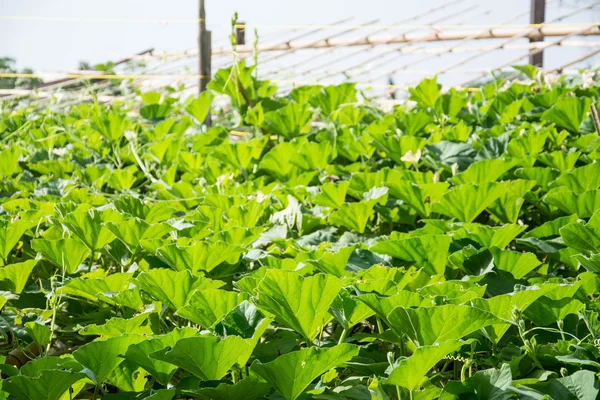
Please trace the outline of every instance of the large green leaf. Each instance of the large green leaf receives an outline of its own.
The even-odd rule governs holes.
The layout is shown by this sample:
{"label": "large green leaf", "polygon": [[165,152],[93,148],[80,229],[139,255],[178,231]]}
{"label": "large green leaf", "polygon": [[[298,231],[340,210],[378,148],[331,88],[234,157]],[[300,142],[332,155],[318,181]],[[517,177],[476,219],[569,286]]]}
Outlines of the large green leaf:
{"label": "large green leaf", "polygon": [[177,341],[173,347],[151,353],[149,357],[175,365],[183,369],[204,380],[218,380],[224,377],[238,360],[240,356],[240,352],[246,351],[250,345],[247,341],[237,336],[230,336],[224,339],[213,336],[197,336],[195,337],[183,338]]}
{"label": "large green leaf", "polygon": [[90,254],[89,248],[76,238],[65,238],[56,240],[36,239],[32,240],[31,245],[33,249],[41,253],[50,261],[62,269],[63,267],[67,273],[71,274],[75,273],[78,267]]}
{"label": "large green leaf", "polygon": [[499,197],[505,194],[506,190],[503,185],[496,183],[484,183],[479,185],[473,184],[467,184],[456,187],[444,194],[440,201],[432,206],[432,211],[440,213],[456,219],[462,222],[471,222]]}
{"label": "large green leaf", "polygon": [[600,207],[600,190],[590,190],[578,195],[567,188],[567,187],[564,186],[551,189],[544,198],[544,202],[557,208],[569,215],[576,214],[581,218],[590,218]]}
{"label": "large green leaf", "polygon": [[563,174],[551,184],[552,187],[565,186],[576,194],[580,195],[590,190],[595,190],[600,188],[600,162],[596,162],[573,170]]}
{"label": "large green leaf", "polygon": [[125,353],[130,345],[136,344],[142,342],[145,338],[139,335],[124,335],[115,337],[102,341],[97,341],[91,342],[82,346],[73,352],[73,357],[82,365],[90,370],[93,374],[91,377],[97,385],[102,383],[113,370],[124,360],[121,355]]}
{"label": "large green leaf", "polygon": [[340,226],[359,233],[364,233],[366,227],[369,220],[374,215],[373,202],[362,201],[360,202],[346,203],[342,204],[338,210],[331,214],[330,221],[334,226]]}
{"label": "large green leaf", "polygon": [[43,370],[38,377],[24,376],[14,376],[2,383],[2,390],[9,393],[18,399],[27,400],[60,400],[67,391],[77,382],[86,378],[86,374],[59,370]]}
{"label": "large green leaf", "polygon": [[388,240],[380,241],[371,246],[370,250],[382,254],[386,254],[399,259],[413,264],[431,274],[443,274],[446,266],[449,248],[452,238],[448,236],[438,235],[425,235],[416,237],[397,240]]}
{"label": "large green leaf", "polygon": [[572,133],[580,133],[580,127],[584,119],[589,112],[589,108],[592,100],[586,97],[562,97],[548,110],[542,115],[542,119],[554,123],[561,128],[566,129]]}
{"label": "large green leaf", "polygon": [[212,281],[206,278],[194,276],[187,270],[177,272],[166,269],[152,269],[138,275],[134,282],[136,286],[145,291],[172,309],[177,310],[185,305],[196,289],[200,289],[217,288],[223,285],[221,281]]}
{"label": "large green leaf", "polygon": [[259,308],[275,315],[277,320],[293,329],[309,342],[315,338],[330,320],[329,308],[342,287],[342,283],[336,278],[330,275],[320,274],[305,278],[295,272],[275,270],[269,270],[258,286],[258,297],[256,301]]}
{"label": "large green leaf", "polygon": [[103,226],[103,219],[101,213],[96,210],[89,210],[87,211],[77,211],[70,213],[64,217],[63,224],[69,228],[77,237],[93,251],[97,251],[116,238],[107,228]]}
{"label": "large green leaf", "polygon": [[310,122],[312,117],[312,113],[307,104],[299,104],[294,102],[290,102],[285,106],[274,111],[265,112],[262,128],[273,134],[281,135],[288,139],[290,139],[306,133],[310,130]]}
{"label": "large green leaf", "polygon": [[167,362],[158,360],[149,356],[154,353],[169,347],[173,347],[180,339],[190,337],[197,335],[197,330],[190,328],[183,328],[181,329],[176,329],[164,335],[153,337],[135,344],[130,345],[124,355],[125,359],[138,365],[154,377],[158,382],[164,386],[168,384],[173,374],[177,368],[176,366]]}
{"label": "large green leaf", "polygon": [[254,377],[248,377],[235,384],[231,384],[221,383],[215,387],[202,388],[194,391],[194,393],[216,400],[236,400],[240,399],[251,400],[262,398],[271,390],[271,385],[263,380],[260,380]]}
{"label": "large green leaf", "polygon": [[420,345],[428,345],[459,339],[486,326],[505,323],[489,312],[464,305],[450,305],[446,305],[413,309],[400,306],[392,310],[387,317],[390,327],[399,334],[405,334]]}
{"label": "large green leaf", "polygon": [[190,296],[185,306],[176,310],[178,315],[200,325],[206,328],[210,328],[215,324],[231,310],[247,298],[246,294],[217,289],[206,289],[204,290],[197,290]]}
{"label": "large green leaf", "polygon": [[198,242],[190,246],[179,246],[176,244],[171,244],[160,247],[157,251],[157,255],[168,265],[178,271],[183,271],[187,269],[193,273],[200,271],[205,271],[209,272],[213,270],[222,263],[226,262],[232,264],[236,263],[241,255],[245,250],[241,247],[236,245],[223,242],[216,242],[210,243],[202,242]]}
{"label": "large green leaf", "polygon": [[341,365],[358,354],[359,347],[347,344],[342,344],[331,348],[311,348],[293,352],[283,355],[271,362],[263,364],[257,361],[252,364],[251,370],[267,381],[282,394],[285,399],[290,400],[294,400],[299,397],[311,382],[330,369]]}
{"label": "large green leaf", "polygon": [[517,162],[513,160],[493,159],[486,159],[473,163],[463,172],[455,176],[451,180],[452,183],[458,185],[470,183],[477,184],[496,181],[517,164]]}
{"label": "large green leaf", "polygon": [[25,287],[31,273],[38,262],[38,260],[29,260],[22,262],[8,265],[0,268],[0,287],[10,291],[16,294],[21,294]]}
{"label": "large green leaf", "polygon": [[4,219],[0,221],[0,257],[2,260],[6,260],[13,247],[17,244],[25,232],[36,225],[38,221],[24,220],[9,221]]}
{"label": "large green leaf", "polygon": [[192,115],[198,122],[202,124],[205,120],[210,110],[210,107],[214,97],[210,91],[205,91],[201,93],[201,94],[194,98],[190,98],[187,102],[185,109],[188,113]]}
{"label": "large green leaf", "polygon": [[156,224],[150,224],[143,220],[135,217],[125,221],[121,221],[117,223],[113,222],[106,223],[106,228],[111,232],[128,247],[131,252],[135,253],[140,245],[140,241],[144,239],[160,239],[174,229],[169,225],[160,223]]}
{"label": "large green leaf", "polygon": [[419,347],[414,352],[410,357],[400,360],[397,366],[394,367],[385,383],[404,387],[412,391],[418,388],[426,375],[438,362],[449,354],[459,350],[466,343],[453,340],[449,340],[442,343]]}

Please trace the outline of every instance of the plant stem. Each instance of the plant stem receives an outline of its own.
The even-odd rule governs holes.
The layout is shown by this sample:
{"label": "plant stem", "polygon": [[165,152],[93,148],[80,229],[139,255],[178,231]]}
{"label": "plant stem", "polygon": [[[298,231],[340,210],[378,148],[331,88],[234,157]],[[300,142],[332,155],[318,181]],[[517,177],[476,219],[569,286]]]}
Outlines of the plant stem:
{"label": "plant stem", "polygon": [[343,343],[347,335],[347,330],[348,329],[344,328],[340,336],[338,343],[338,345]]}
{"label": "plant stem", "polygon": [[377,315],[376,320],[378,331],[378,333],[381,334],[384,332],[383,326],[381,320],[379,316],[378,317]]}

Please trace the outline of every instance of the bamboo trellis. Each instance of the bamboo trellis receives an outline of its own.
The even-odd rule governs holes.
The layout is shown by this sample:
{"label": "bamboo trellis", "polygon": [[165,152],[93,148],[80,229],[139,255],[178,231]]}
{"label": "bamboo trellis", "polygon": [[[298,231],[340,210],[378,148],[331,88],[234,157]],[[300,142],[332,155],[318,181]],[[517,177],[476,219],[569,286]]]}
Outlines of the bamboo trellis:
{"label": "bamboo trellis", "polygon": [[[235,46],[213,43],[212,56],[213,70],[231,65],[234,57],[252,62],[255,52],[259,54],[258,78],[271,80],[284,91],[303,84],[332,84],[350,80],[356,81],[371,96],[385,96],[392,91],[400,91],[428,76],[439,75],[442,81],[451,76],[463,76],[467,78],[450,84],[466,86],[495,70],[509,73],[511,65],[522,62],[529,55],[553,49],[576,54],[561,60],[561,65],[548,65],[546,70],[565,73],[567,69],[579,66],[600,54],[600,41],[591,38],[600,35],[600,23],[572,21],[574,17],[600,6],[600,0],[589,1],[576,9],[557,16],[541,25],[517,24],[530,13],[527,9],[499,23],[474,25],[472,22],[494,14],[494,7],[481,9],[482,2],[474,0],[439,0],[434,7],[386,26],[377,20],[349,25],[350,18],[341,19],[329,25],[280,27],[276,30],[260,37],[260,44]],[[115,74],[132,75],[127,81],[145,90],[151,90],[167,85],[184,85],[184,94],[193,94],[199,77],[194,73],[198,55],[198,50],[186,50],[175,52],[162,52],[152,50],[126,58],[130,62],[117,65]],[[55,103],[59,93],[64,92],[59,106],[68,106],[87,99],[86,88],[81,88],[81,83],[90,80],[83,77],[73,79],[58,79],[37,90],[0,91],[0,101],[32,95],[41,105]],[[115,89],[113,80],[95,82],[93,86],[101,100],[108,101],[115,98],[126,99],[136,96],[135,92],[123,93]],[[498,59],[495,65],[479,65],[486,55]],[[129,71],[131,63],[144,62],[145,66]],[[528,42],[536,37],[553,39],[545,42]],[[71,93],[70,86],[78,86],[82,94]],[[549,0],[546,7],[558,7],[558,1]],[[420,68],[427,62],[439,65],[435,67]],[[456,58],[461,54],[468,54],[465,58]],[[248,24],[246,32],[253,28]],[[388,84],[393,80],[399,84]]]}

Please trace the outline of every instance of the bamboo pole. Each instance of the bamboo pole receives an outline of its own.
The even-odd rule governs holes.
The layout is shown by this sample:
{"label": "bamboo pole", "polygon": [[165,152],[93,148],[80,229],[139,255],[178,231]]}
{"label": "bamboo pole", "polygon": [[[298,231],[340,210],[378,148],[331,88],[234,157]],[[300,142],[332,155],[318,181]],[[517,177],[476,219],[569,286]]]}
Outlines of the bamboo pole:
{"label": "bamboo pole", "polygon": [[[397,22],[392,25],[400,25],[408,22],[412,22],[419,20],[432,14],[446,9],[457,4],[464,2],[466,0],[454,0],[452,1],[448,1],[437,6],[438,7],[431,8],[417,15],[413,15],[407,18]],[[334,60],[329,60],[326,62],[310,68],[294,75],[298,76],[306,75],[315,71],[339,62],[342,61],[353,58],[366,50],[362,46],[357,49],[351,47],[351,51],[344,55]],[[327,55],[331,53],[326,50],[317,55],[316,55],[294,64],[293,68],[297,68],[300,65],[313,61],[320,56]],[[384,32],[389,31],[391,27],[384,27],[371,33],[360,39],[368,41],[369,37]],[[369,45],[368,49],[370,50],[376,48],[376,45]]]}
{"label": "bamboo pole", "polygon": [[[566,36],[581,29],[573,27],[543,27],[533,30],[526,28],[494,28],[481,32],[470,30],[425,33],[403,34],[399,36],[384,36],[370,37],[357,40],[346,40],[324,39],[314,42],[290,42],[282,44],[258,46],[258,52],[285,51],[295,51],[305,49],[328,49],[340,47],[357,46],[386,45],[404,43],[422,43],[444,41],[455,41],[464,39],[472,36],[474,40],[495,39],[536,38]],[[578,36],[591,36],[600,35],[600,25],[591,23],[588,28],[581,32]],[[254,49],[248,46],[238,46],[237,53],[252,53]],[[226,54],[231,53],[231,48],[214,49],[213,54]]]}

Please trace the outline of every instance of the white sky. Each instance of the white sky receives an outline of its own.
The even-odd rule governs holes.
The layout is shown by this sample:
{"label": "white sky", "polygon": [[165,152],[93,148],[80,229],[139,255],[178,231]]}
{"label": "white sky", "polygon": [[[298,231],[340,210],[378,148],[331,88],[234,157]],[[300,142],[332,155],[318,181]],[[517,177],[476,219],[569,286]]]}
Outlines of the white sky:
{"label": "white sky", "polygon": [[[151,47],[161,50],[181,50],[196,47],[197,26],[193,23],[175,23],[163,24],[148,22],[121,23],[32,21],[0,19],[0,56],[9,56],[17,59],[19,68],[30,67],[39,72],[49,72],[76,68],[80,59],[96,63],[129,55]],[[441,4],[446,0],[306,0],[300,1],[278,0],[206,0],[208,26],[213,32],[213,42],[225,42],[230,19],[234,11],[238,11],[242,21],[246,21],[249,25],[327,24],[347,17],[354,17],[350,24],[360,24],[373,19],[379,19],[381,24],[392,24]],[[122,18],[185,19],[197,17],[198,0],[105,0],[101,1],[81,0],[0,0],[0,16],[16,16]],[[530,0],[463,0],[460,6],[454,6],[453,12],[470,5],[476,8],[469,13],[447,20],[446,24],[458,23],[477,24],[498,23],[520,12],[528,10]],[[561,6],[551,8],[547,20],[585,4],[592,0],[554,0]],[[580,49],[565,49],[562,53],[547,52],[547,65],[559,64],[569,57],[576,57],[590,50]],[[497,52],[470,67],[488,67],[498,63],[504,55]],[[588,22],[598,20],[598,11],[583,13],[567,22]],[[435,60],[419,68],[432,69],[441,67],[440,62]],[[260,35],[267,37],[270,28],[260,27]],[[528,23],[528,15],[513,22]],[[418,24],[427,22],[426,18],[413,21]],[[488,15],[482,15],[485,10],[493,10]]]}

